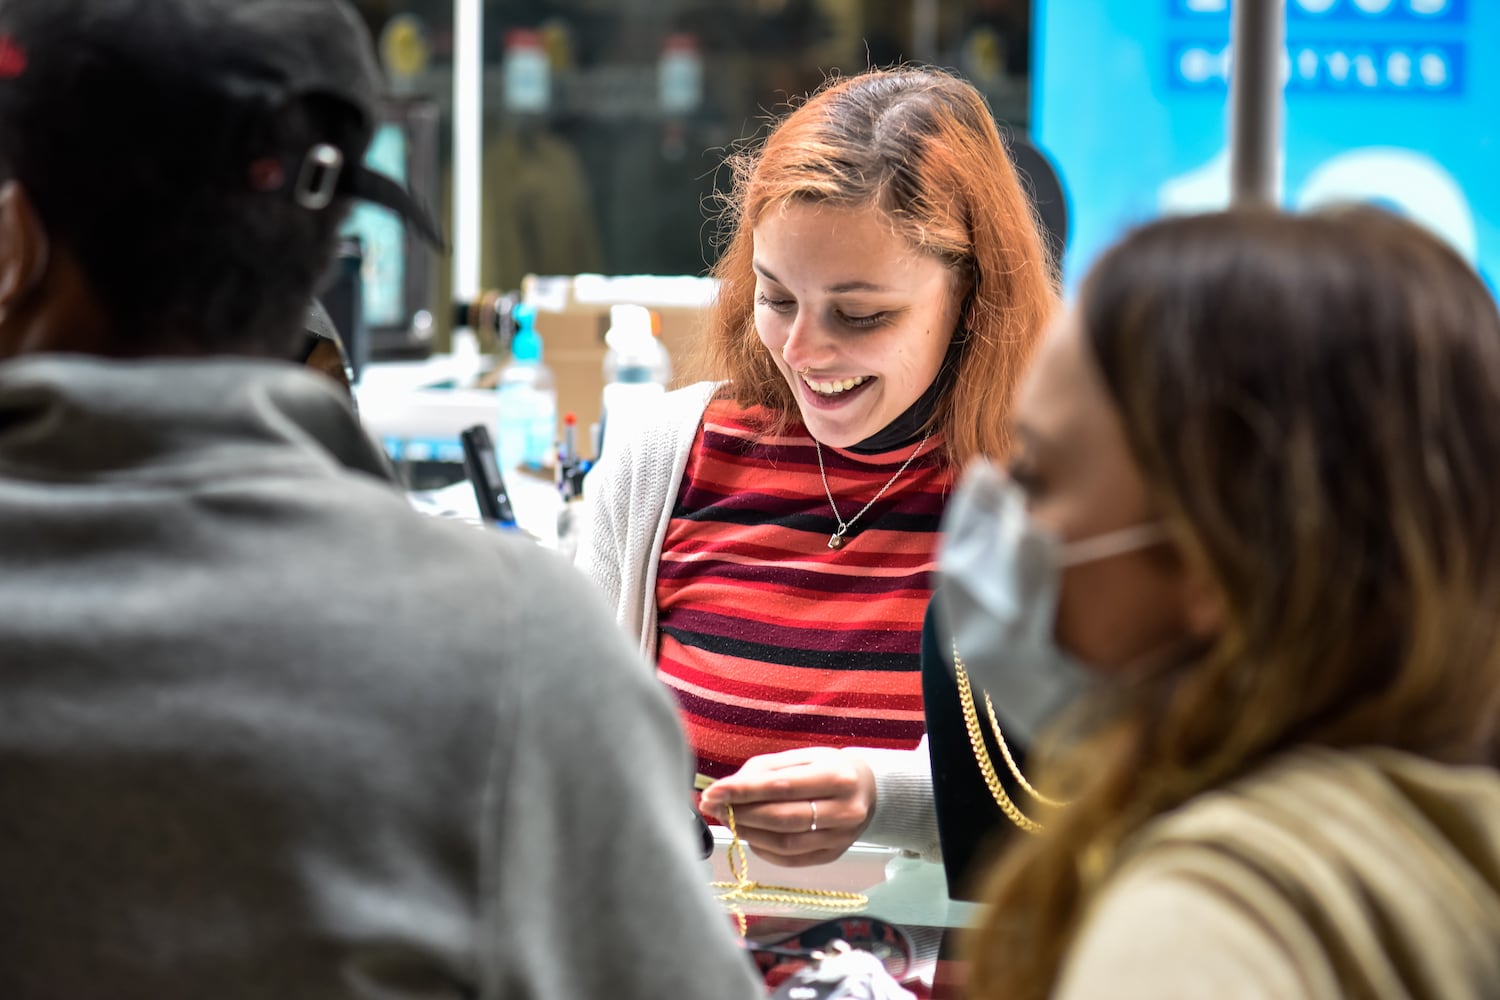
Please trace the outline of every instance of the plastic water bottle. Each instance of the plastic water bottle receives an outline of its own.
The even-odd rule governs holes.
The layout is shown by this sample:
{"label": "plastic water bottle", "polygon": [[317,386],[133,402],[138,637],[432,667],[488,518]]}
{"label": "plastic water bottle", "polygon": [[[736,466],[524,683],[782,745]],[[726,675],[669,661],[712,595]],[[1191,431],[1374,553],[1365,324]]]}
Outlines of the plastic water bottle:
{"label": "plastic water bottle", "polygon": [[542,342],[535,329],[535,309],[526,305],[518,305],[513,312],[516,328],[511,347],[511,359],[502,369],[498,378],[498,406],[496,444],[497,456],[503,470],[511,470],[521,466],[536,471],[548,466],[556,428],[557,397],[553,375],[543,362]]}
{"label": "plastic water bottle", "polygon": [[605,337],[607,348],[603,366],[605,382],[602,405],[601,449],[609,447],[609,442],[629,436],[631,424],[664,392],[671,375],[670,358],[656,334],[651,313],[643,307],[634,305],[616,305],[611,307],[611,325]]}

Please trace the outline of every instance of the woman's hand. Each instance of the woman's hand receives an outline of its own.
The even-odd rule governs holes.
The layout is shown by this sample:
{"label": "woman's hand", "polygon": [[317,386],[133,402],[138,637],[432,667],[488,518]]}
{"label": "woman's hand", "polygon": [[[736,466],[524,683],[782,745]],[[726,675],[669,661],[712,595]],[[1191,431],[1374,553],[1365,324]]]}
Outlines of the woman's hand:
{"label": "woman's hand", "polygon": [[871,768],[858,754],[834,748],[810,747],[753,757],[735,774],[717,781],[702,792],[700,810],[721,822],[727,822],[727,805],[734,808],[735,826],[742,840],[763,858],[783,866],[808,866],[830,862],[841,856],[867,827],[875,809],[875,780]]}

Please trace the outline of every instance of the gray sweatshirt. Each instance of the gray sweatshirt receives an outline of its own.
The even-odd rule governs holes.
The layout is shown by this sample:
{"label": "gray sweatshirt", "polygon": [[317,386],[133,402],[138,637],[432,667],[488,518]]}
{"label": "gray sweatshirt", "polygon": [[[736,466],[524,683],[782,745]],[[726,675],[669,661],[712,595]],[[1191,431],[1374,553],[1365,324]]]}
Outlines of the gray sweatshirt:
{"label": "gray sweatshirt", "polygon": [[672,707],[590,586],[560,559],[526,541],[415,515],[334,388],[291,365],[227,360],[123,362],[47,356],[0,365],[0,997],[10,1000],[309,998],[737,998],[763,994],[696,860],[688,810],[690,768]]}

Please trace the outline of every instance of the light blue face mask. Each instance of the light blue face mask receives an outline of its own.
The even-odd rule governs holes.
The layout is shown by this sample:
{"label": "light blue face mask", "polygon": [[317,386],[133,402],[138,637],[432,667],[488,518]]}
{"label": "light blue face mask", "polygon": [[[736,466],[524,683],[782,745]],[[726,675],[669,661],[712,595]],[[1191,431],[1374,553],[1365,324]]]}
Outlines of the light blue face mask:
{"label": "light blue face mask", "polygon": [[1093,675],[1089,669],[1057,645],[1055,631],[1061,570],[1158,545],[1168,538],[1161,523],[1141,524],[1065,544],[1032,523],[1023,491],[988,463],[977,463],[968,469],[945,512],[939,562],[942,612],[973,684],[990,695],[1009,734],[1028,746],[1084,690]]}

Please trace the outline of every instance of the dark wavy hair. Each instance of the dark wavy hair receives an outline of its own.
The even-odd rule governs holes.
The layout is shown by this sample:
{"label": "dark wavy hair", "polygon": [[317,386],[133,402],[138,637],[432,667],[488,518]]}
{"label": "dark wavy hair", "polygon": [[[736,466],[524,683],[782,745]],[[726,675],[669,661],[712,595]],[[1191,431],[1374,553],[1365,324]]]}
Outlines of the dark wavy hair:
{"label": "dark wavy hair", "polygon": [[1417,226],[1377,210],[1361,208],[1303,217],[1257,212],[1174,218],[1135,231],[1102,257],[1080,290],[1079,322],[1154,501],[1172,527],[1186,558],[1199,565],[1222,594],[1226,627],[1199,656],[1134,684],[1102,723],[1043,762],[1043,780],[1072,794],[1042,836],[1025,839],[1002,859],[988,897],[991,911],[972,939],[974,997],[1038,998],[1047,995],[1088,902],[1108,875],[1125,838],[1153,818],[1297,745],[1392,747],[1444,762],[1495,762],[1500,695],[1500,314],[1479,277],[1451,248]]}

